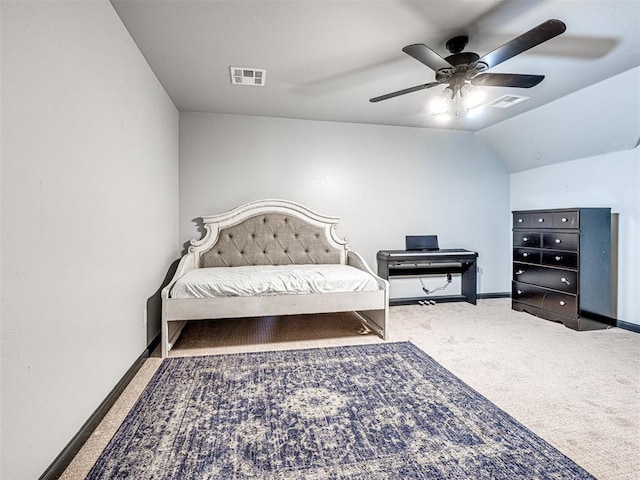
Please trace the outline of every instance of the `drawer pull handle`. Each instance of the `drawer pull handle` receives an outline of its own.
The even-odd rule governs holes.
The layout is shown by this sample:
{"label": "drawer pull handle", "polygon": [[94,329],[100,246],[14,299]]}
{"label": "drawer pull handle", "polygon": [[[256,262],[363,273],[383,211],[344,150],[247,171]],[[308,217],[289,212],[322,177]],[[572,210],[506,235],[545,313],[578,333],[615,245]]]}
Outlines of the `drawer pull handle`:
{"label": "drawer pull handle", "polygon": [[523,275],[521,274],[525,273],[525,271],[521,269],[518,270],[514,273],[517,275]]}
{"label": "drawer pull handle", "polygon": [[515,292],[519,295],[521,295],[523,293],[522,290],[518,290]]}
{"label": "drawer pull handle", "polygon": [[558,238],[558,239],[555,240],[555,243],[558,244],[562,243],[562,240]]}
{"label": "drawer pull handle", "polygon": [[561,282],[567,285],[570,285],[570,283],[567,278],[562,277],[561,280]]}
{"label": "drawer pull handle", "polygon": [[544,218],[539,218],[538,221],[539,223],[543,223],[544,222]]}
{"label": "drawer pull handle", "polygon": [[568,222],[568,218],[564,217],[560,220],[564,223]]}
{"label": "drawer pull handle", "polygon": [[562,259],[562,257],[560,256],[556,256],[553,258],[557,261],[563,260]]}
{"label": "drawer pull handle", "polygon": [[527,252],[523,252],[525,253],[522,253],[522,256],[526,258],[526,256],[527,258],[529,254]]}
{"label": "drawer pull handle", "polygon": [[525,242],[529,241],[529,238],[527,237],[523,237],[523,241]]}
{"label": "drawer pull handle", "polygon": [[518,223],[524,223],[524,219],[520,218],[518,219]]}
{"label": "drawer pull handle", "polygon": [[561,301],[559,302],[561,306],[565,306],[566,304],[566,302],[565,301]]}

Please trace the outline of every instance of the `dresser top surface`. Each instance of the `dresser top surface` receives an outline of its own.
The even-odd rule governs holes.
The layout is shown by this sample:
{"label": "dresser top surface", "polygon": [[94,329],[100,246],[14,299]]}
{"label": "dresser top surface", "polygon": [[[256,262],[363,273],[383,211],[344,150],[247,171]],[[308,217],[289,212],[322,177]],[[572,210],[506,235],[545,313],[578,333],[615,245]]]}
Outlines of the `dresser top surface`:
{"label": "dresser top surface", "polygon": [[510,213],[516,214],[521,213],[552,213],[557,212],[580,211],[609,211],[612,209],[609,207],[575,207],[571,208],[566,208],[544,209],[522,210],[514,210]]}

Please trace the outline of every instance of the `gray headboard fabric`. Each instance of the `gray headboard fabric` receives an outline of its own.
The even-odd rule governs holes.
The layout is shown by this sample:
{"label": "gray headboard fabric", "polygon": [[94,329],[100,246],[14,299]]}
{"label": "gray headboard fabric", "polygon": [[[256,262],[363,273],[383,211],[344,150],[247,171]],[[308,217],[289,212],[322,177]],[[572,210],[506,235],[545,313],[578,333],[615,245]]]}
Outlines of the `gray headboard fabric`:
{"label": "gray headboard fabric", "polygon": [[232,267],[252,265],[328,264],[345,264],[349,248],[347,240],[339,238],[335,231],[339,218],[319,214],[299,204],[286,200],[259,200],[241,206],[222,214],[202,217],[205,234],[200,240],[191,240],[189,250],[195,268],[222,267]]}
{"label": "gray headboard fabric", "polygon": [[327,241],[324,230],[294,216],[278,213],[268,213],[254,216],[246,219],[240,223],[220,230],[217,241],[209,250],[201,254],[201,267],[231,267],[249,265],[325,264],[340,263],[340,251]]}

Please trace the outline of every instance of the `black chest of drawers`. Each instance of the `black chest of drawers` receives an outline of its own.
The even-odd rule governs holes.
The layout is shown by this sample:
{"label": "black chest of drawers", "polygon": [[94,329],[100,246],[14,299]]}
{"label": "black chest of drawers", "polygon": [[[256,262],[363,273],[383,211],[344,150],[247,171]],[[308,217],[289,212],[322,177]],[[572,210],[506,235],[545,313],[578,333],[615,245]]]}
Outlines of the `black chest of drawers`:
{"label": "black chest of drawers", "polygon": [[575,208],[567,209],[513,211],[513,254],[512,309],[524,311],[546,319],[561,322],[567,327],[577,330],[606,328],[611,315],[611,210],[607,208]]}

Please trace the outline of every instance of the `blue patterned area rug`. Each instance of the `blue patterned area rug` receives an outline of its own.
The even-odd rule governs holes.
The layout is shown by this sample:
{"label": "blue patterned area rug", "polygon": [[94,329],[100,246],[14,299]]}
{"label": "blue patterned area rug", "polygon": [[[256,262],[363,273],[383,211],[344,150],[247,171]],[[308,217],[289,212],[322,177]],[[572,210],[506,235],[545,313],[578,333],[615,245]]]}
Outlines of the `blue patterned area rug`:
{"label": "blue patterned area rug", "polygon": [[166,359],[90,472],[87,479],[362,479],[592,479],[590,474],[475,391],[409,342],[358,346]]}

